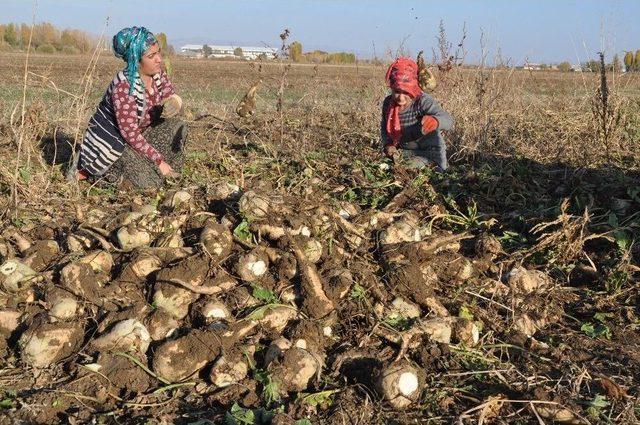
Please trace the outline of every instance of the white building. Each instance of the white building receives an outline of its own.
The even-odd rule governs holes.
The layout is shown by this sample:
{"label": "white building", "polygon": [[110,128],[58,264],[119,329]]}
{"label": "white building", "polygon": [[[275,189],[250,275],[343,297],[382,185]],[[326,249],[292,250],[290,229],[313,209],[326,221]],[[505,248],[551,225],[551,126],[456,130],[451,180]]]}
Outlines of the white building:
{"label": "white building", "polygon": [[542,68],[541,64],[535,63],[531,63],[527,62],[523,65],[523,69],[526,70],[541,70]]}
{"label": "white building", "polygon": [[[239,46],[207,44],[211,50],[209,57],[218,58],[241,58],[247,60],[254,60],[263,55],[267,59],[274,59],[279,49],[268,47]],[[193,55],[194,53],[200,57],[204,55],[204,45],[188,44],[180,48],[181,53],[187,55]],[[236,55],[236,52],[241,52],[241,55]]]}

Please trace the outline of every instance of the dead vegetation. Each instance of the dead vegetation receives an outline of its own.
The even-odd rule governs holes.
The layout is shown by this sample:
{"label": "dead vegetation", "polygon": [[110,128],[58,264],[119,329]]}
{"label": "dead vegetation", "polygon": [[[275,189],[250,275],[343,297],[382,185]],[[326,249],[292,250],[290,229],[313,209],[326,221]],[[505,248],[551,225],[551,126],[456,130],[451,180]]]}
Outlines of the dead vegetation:
{"label": "dead vegetation", "polygon": [[[447,175],[411,172],[381,159],[376,145],[382,70],[377,68],[289,67],[269,65],[175,62],[176,84],[192,114],[190,151],[180,183],[158,191],[132,192],[105,184],[71,186],[63,181],[62,170],[41,160],[41,133],[73,131],[73,122],[63,120],[53,103],[44,103],[44,110],[25,131],[24,146],[31,162],[20,162],[15,175],[12,131],[2,130],[0,141],[7,163],[0,168],[3,199],[0,278],[0,406],[9,419],[31,423],[73,422],[186,423],[409,423],[429,417],[435,423],[632,423],[638,421],[638,247],[640,192],[631,112],[620,119],[608,156],[601,150],[603,138],[593,131],[592,101],[601,83],[590,76],[586,92],[581,77],[465,69],[448,66],[434,93],[459,122],[450,137],[455,164]],[[249,102],[256,113],[239,120],[232,115],[246,88],[262,79],[261,91]],[[51,64],[51,79],[69,78],[60,64]],[[116,64],[106,60],[94,78],[105,77]],[[5,106],[1,129],[16,129]],[[349,96],[341,96],[335,86],[350,86]],[[235,88],[215,99],[216,87]],[[0,66],[10,71],[13,62],[2,56]],[[9,196],[15,186],[20,196],[16,205]],[[558,95],[544,91],[559,84]],[[632,109],[633,98],[619,105]]]}

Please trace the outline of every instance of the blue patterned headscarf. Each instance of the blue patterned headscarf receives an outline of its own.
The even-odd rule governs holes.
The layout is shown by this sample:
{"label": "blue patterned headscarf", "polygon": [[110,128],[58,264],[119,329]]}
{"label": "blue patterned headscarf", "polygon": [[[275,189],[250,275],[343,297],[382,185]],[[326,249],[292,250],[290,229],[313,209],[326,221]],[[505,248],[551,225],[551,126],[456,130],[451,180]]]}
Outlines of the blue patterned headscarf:
{"label": "blue patterned headscarf", "polygon": [[135,80],[139,78],[138,70],[140,61],[145,51],[149,49],[152,45],[157,43],[156,37],[144,27],[135,27],[125,28],[118,32],[113,38],[113,49],[115,56],[126,61],[126,67],[124,72],[130,84],[130,89],[129,94],[133,93]]}

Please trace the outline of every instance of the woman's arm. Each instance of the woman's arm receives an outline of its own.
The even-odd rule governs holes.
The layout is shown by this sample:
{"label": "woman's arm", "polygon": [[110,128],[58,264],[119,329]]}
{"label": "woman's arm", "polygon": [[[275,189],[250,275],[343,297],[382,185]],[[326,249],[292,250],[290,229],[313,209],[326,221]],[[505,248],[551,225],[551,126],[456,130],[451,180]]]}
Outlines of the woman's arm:
{"label": "woman's arm", "polygon": [[129,95],[129,83],[125,81],[121,81],[114,89],[112,96],[112,100],[117,123],[121,133],[126,142],[136,151],[149,159],[158,165],[163,161],[162,155],[152,146],[147,142],[143,135],[138,123],[137,108],[134,96]]}
{"label": "woman's arm", "polygon": [[452,130],[454,123],[454,121],[451,115],[443,109],[435,99],[429,95],[425,93],[423,93],[420,99],[420,105],[423,115],[427,115],[432,116],[438,121],[438,130]]}
{"label": "woman's arm", "polygon": [[176,94],[175,89],[170,81],[166,72],[162,71],[160,75],[161,98],[162,101],[175,94]]}

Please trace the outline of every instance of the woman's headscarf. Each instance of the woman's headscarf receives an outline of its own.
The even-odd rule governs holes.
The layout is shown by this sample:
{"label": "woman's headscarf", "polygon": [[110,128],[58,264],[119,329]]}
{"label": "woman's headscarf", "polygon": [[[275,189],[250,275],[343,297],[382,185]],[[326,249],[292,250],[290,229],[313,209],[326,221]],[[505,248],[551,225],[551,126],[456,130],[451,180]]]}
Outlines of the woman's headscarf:
{"label": "woman's headscarf", "polygon": [[[418,82],[418,67],[416,62],[410,58],[400,57],[391,64],[388,69],[385,78],[388,87],[395,91],[403,92],[408,95],[413,99],[421,95],[422,91]],[[402,129],[399,114],[399,106],[392,98],[387,117],[386,128],[394,146],[397,146],[402,136]]]}
{"label": "woman's headscarf", "polygon": [[125,28],[118,32],[113,38],[113,49],[115,56],[126,61],[126,67],[124,72],[130,84],[130,89],[129,94],[133,94],[135,82],[139,77],[138,69],[140,60],[145,51],[149,49],[152,45],[157,43],[156,37],[144,27],[135,27]]}

